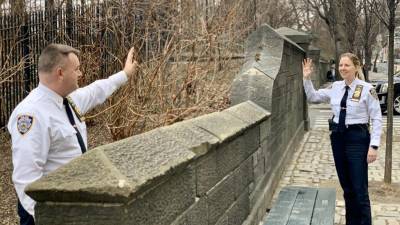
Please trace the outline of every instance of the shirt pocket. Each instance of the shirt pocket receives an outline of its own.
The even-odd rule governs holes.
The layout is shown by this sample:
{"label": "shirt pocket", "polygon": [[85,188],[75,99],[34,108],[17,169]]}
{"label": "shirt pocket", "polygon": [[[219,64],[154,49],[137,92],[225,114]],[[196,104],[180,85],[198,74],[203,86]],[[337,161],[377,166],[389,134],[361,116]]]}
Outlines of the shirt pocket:
{"label": "shirt pocket", "polygon": [[356,102],[356,101],[349,100],[347,103],[347,114],[350,115],[358,115],[363,112],[365,107],[364,106],[362,102],[360,101]]}
{"label": "shirt pocket", "polygon": [[67,156],[69,154],[66,152],[71,152],[69,153],[74,154],[73,152],[77,149],[79,149],[79,145],[76,134],[77,133],[75,129],[71,126],[64,126],[60,127],[56,127],[53,134],[52,139],[52,145],[51,147],[54,152],[62,152],[66,153]]}

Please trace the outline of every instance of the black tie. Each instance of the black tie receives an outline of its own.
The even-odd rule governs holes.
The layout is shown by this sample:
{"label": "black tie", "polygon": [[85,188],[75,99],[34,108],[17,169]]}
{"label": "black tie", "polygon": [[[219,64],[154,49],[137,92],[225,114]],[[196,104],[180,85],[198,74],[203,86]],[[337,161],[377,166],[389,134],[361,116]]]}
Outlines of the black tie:
{"label": "black tie", "polygon": [[346,84],[345,89],[346,89],[341,101],[340,106],[341,107],[339,117],[339,122],[338,127],[339,125],[339,131],[343,132],[345,130],[345,126],[346,110],[346,105],[348,94],[349,85],[348,87]]}
{"label": "black tie", "polygon": [[71,124],[74,128],[76,130],[76,134],[81,150],[82,153],[84,153],[86,152],[86,148],[82,137],[75,123],[75,121],[72,112],[71,108],[70,108],[68,100],[65,98],[63,99],[63,103],[65,106],[66,112],[69,120]]}

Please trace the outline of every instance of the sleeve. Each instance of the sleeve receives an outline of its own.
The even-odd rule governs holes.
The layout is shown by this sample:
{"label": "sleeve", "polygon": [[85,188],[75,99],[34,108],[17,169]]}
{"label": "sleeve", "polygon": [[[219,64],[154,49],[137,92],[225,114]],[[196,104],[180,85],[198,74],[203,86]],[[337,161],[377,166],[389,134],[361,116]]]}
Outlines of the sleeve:
{"label": "sleeve", "polygon": [[85,87],[78,89],[69,95],[82,113],[84,114],[96,106],[102,103],[115,91],[121,86],[128,81],[127,76],[124,71],[119,71],[121,72],[115,74],[111,76],[107,79],[98,80]]}
{"label": "sleeve", "polygon": [[304,79],[303,82],[304,88],[307,98],[308,101],[312,103],[317,103],[328,102],[330,99],[330,93],[331,89],[328,88],[324,89],[319,89],[317,92],[314,88],[311,80]]}
{"label": "sleeve", "polygon": [[370,145],[380,146],[380,140],[382,129],[382,114],[381,112],[379,100],[375,90],[373,87],[371,87],[368,94],[367,101],[368,114],[371,121],[372,127]]}
{"label": "sleeve", "polygon": [[34,215],[34,209],[35,201],[28,196],[24,191],[26,186],[39,179],[43,176],[43,168],[46,162],[50,146],[50,135],[46,125],[46,121],[37,113],[25,112],[21,112],[10,118],[8,129],[12,138],[12,148],[13,172],[12,178],[19,199],[23,207],[29,214]]}

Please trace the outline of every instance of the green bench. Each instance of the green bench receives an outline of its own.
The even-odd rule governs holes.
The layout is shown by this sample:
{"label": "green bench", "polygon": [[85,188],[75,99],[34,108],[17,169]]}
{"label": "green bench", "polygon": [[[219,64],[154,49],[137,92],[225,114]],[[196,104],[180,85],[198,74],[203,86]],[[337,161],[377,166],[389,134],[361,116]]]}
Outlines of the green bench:
{"label": "green bench", "polygon": [[336,202],[336,190],[333,188],[321,188],[299,187],[284,187],[281,191],[276,202],[263,222],[263,225],[334,225],[335,210]]}

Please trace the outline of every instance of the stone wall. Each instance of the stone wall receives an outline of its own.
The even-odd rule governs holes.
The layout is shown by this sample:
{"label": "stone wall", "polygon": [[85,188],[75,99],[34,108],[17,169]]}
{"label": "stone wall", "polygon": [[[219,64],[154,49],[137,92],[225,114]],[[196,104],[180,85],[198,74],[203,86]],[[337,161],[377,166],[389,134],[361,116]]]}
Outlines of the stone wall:
{"label": "stone wall", "polygon": [[241,74],[236,77],[233,84],[231,98],[233,105],[247,100],[251,100],[265,109],[271,112],[271,117],[267,122],[265,129],[267,133],[266,139],[261,140],[261,145],[254,160],[255,167],[254,174],[255,183],[250,195],[251,205],[251,213],[245,224],[255,224],[262,219],[272,197],[273,192],[282,173],[286,160],[290,158],[295,149],[298,145],[305,132],[307,117],[307,108],[302,83],[302,61],[305,56],[305,51],[298,45],[286,37],[279,34],[266,24],[250,35],[247,45],[247,60]]}
{"label": "stone wall", "polygon": [[94,149],[29,186],[26,191],[37,203],[35,210],[36,224],[41,225],[57,224],[61,225],[122,224],[151,225],[234,225],[247,224],[256,225],[262,220],[284,168],[285,163],[294,151],[305,132],[307,116],[302,85],[301,62],[305,54],[304,50],[297,44],[265,25],[261,27],[249,37],[247,45],[246,62],[233,83],[231,98],[232,106],[225,110],[160,128]]}

